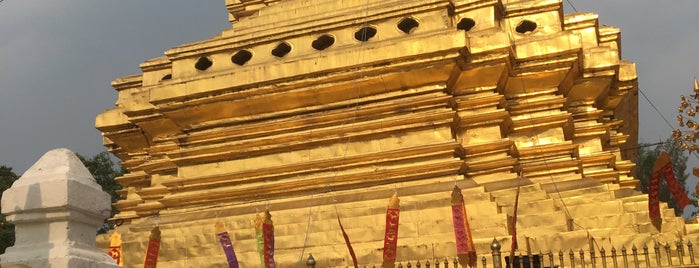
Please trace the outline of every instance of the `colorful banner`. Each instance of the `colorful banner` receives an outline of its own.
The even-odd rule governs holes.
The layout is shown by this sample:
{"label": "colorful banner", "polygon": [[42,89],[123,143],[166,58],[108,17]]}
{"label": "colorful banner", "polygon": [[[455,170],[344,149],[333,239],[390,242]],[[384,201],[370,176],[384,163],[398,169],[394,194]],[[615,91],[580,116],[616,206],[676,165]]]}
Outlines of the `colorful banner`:
{"label": "colorful banner", "polygon": [[122,250],[121,246],[122,242],[121,239],[121,235],[115,230],[110,237],[109,255],[113,258],[116,264],[121,265],[123,264]]}
{"label": "colorful banner", "polygon": [[157,226],[152,229],[148,245],[144,262],[144,268],[156,268],[159,251],[161,237],[161,233],[158,226]]}
{"label": "colorful banner", "polygon": [[262,268],[266,267],[265,266],[264,255],[264,250],[263,227],[264,218],[258,213],[254,221],[255,225],[255,229],[257,242],[257,247],[260,260],[260,264]]}
{"label": "colorful banner", "polygon": [[229,235],[223,226],[223,225],[220,221],[216,223],[216,233],[222,248],[226,256],[229,268],[239,268],[237,258],[233,248],[232,242]]}
{"label": "colorful banner", "polygon": [[350,241],[350,239],[343,226],[340,220],[339,214],[337,217],[338,222],[342,232],[346,245],[352,258],[354,267],[357,268],[358,268],[358,264],[356,256]]}
{"label": "colorful banner", "polygon": [[455,185],[451,195],[453,223],[458,259],[462,266],[466,265],[473,267],[476,265],[477,257],[469,223],[468,220],[468,216],[466,212],[465,203],[463,196],[459,187]]}
{"label": "colorful banner", "polygon": [[663,152],[658,158],[654,164],[649,182],[648,197],[649,198],[648,205],[649,215],[651,219],[659,219],[661,216],[659,207],[660,173],[662,172],[666,183],[676,202],[682,209],[691,203],[684,190],[677,180],[674,174],[669,154],[667,152]]}
{"label": "colorful banner", "polygon": [[652,172],[651,176],[649,180],[648,201],[648,206],[649,214],[650,218],[660,218],[659,201],[659,196],[660,176],[660,172]]}
{"label": "colorful banner", "polygon": [[384,242],[383,255],[383,268],[394,268],[397,252],[398,229],[399,225],[399,213],[400,215],[399,200],[397,194],[398,193],[394,193],[389,202],[386,215],[386,222]]}
{"label": "colorful banner", "polygon": [[663,166],[662,171],[665,178],[665,181],[669,189],[678,205],[683,209],[688,205],[692,204],[691,203],[684,190],[677,180],[673,171],[671,162],[669,162]]}
{"label": "colorful banner", "polygon": [[271,219],[271,215],[267,209],[265,212],[265,218],[262,227],[263,235],[262,233],[264,244],[263,248],[264,262],[265,268],[275,268],[276,266],[274,259],[274,228],[273,223]]}
{"label": "colorful banner", "polygon": [[[509,267],[514,267],[512,266],[514,259],[514,252],[518,249],[517,234],[516,227],[517,221],[518,199],[519,201],[521,181],[517,187],[516,192],[515,199],[513,207],[513,213],[510,219],[510,232],[512,236],[511,241],[512,239],[510,250],[509,260],[511,265]],[[520,175],[518,180],[522,180],[524,176]]]}

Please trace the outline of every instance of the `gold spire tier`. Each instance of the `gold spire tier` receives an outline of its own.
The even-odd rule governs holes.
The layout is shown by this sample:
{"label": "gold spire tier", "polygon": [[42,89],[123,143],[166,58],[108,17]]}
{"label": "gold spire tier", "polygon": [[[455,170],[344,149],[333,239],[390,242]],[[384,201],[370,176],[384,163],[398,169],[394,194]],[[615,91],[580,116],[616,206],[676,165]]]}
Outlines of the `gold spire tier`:
{"label": "gold spire tier", "polygon": [[230,234],[242,268],[260,265],[253,219],[258,211],[269,209],[275,218],[275,259],[279,267],[297,267],[301,252],[312,253],[319,267],[343,267],[352,264],[336,220],[339,215],[356,251],[360,266],[381,263],[385,201],[396,189],[401,195],[401,210],[397,261],[456,256],[450,210],[450,193],[456,183],[462,190],[478,255],[488,255],[493,237],[507,246],[511,240],[507,217],[511,215],[517,186],[521,191],[517,225],[518,241],[530,241],[533,249],[542,251],[585,247],[589,234],[605,245],[630,246],[697,236],[666,205],[663,210],[664,225],[658,230],[649,222],[646,197],[633,189],[637,182],[631,175],[635,153],[624,149],[636,146],[638,129],[635,64],[622,60],[619,29],[599,25],[597,15],[588,13],[564,14],[561,0],[392,0],[388,1],[286,0],[226,0],[232,27],[209,39],[172,48],[160,57],[141,63],[142,74],[118,78],[112,84],[119,93],[116,106],[97,116],[96,127],[103,133],[104,143],[131,173],[116,179],[123,187],[115,220],[122,220],[124,267],[140,267],[149,231],[158,223],[163,236],[159,261],[163,267],[218,267],[226,262],[215,237],[214,223],[219,220]]}

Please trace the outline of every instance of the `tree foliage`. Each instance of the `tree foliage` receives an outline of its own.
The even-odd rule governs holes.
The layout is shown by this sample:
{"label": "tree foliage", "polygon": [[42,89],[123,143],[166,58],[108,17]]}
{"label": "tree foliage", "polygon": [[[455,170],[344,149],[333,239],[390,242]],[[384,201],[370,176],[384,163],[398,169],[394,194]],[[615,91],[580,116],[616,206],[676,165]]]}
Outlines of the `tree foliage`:
{"label": "tree foliage", "polygon": [[[117,191],[121,189],[121,185],[113,179],[124,174],[125,171],[112,161],[109,152],[103,151],[89,158],[83,156],[79,154],[76,155],[82,162],[92,175],[97,183],[102,187],[102,190],[110,194],[112,203],[116,202],[118,199]],[[117,212],[113,206],[112,211],[112,216]]]}
{"label": "tree foliage", "polygon": [[[639,144],[636,167],[636,176],[640,183],[640,190],[644,193],[648,193],[649,181],[654,163],[663,151],[667,152],[670,157],[674,173],[676,178],[682,187],[686,189],[686,181],[689,176],[686,170],[688,156],[671,137],[664,142],[657,145],[653,148],[648,144]],[[670,207],[674,208],[676,216],[682,215],[682,210],[677,204],[675,200],[672,196],[664,180],[661,179],[660,192],[659,197],[660,201],[667,202]],[[697,200],[692,200],[696,205]]]}
{"label": "tree foliage", "polygon": [[[77,153],[78,157],[89,171],[97,183],[101,186],[103,191],[107,192],[111,197],[111,204],[115,203],[119,198],[117,191],[121,189],[121,185],[114,179],[124,174],[125,170],[112,161],[109,153],[105,151],[100,153],[99,153],[90,158],[85,157]],[[106,223],[97,229],[97,234],[101,234],[106,233],[113,228],[110,224]],[[112,204],[110,217],[112,217],[119,211]]]}
{"label": "tree foliage", "polygon": [[[0,214],[0,254],[4,254],[6,249],[14,244],[15,237],[14,232],[14,225],[7,222],[5,219],[4,215]],[[0,192],[3,192],[11,187],[13,182],[19,177],[12,171],[12,168],[0,165]]]}

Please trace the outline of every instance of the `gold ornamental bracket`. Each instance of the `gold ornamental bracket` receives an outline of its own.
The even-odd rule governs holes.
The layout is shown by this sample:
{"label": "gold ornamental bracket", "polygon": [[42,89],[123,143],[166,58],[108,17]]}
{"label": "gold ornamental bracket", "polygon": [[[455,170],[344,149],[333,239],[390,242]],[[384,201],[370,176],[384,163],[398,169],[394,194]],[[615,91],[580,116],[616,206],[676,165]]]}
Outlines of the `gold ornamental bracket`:
{"label": "gold ornamental bracket", "polygon": [[[677,124],[678,122],[679,127],[671,132],[675,141],[677,141],[681,149],[687,151],[691,154],[693,152],[699,152],[699,145],[697,145],[697,138],[699,138],[699,121],[695,118],[699,109],[699,83],[695,76],[693,88],[694,93],[687,97],[683,95],[680,96],[681,101],[678,107]],[[696,168],[693,174],[697,174]]]}

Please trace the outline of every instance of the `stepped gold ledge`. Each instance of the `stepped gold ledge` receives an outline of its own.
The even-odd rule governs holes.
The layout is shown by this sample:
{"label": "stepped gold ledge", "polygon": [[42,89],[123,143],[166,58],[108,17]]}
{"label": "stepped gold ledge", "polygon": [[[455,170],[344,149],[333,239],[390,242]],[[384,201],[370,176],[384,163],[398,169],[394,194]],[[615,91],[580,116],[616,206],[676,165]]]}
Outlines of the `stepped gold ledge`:
{"label": "stepped gold ledge", "polygon": [[537,145],[529,146],[522,146],[518,147],[518,156],[521,161],[533,159],[535,161],[539,161],[535,159],[543,158],[551,156],[569,156],[574,158],[578,158],[579,154],[579,145],[570,143],[558,143],[554,144]]}
{"label": "stepped gold ledge", "polygon": [[549,110],[557,109],[559,110],[563,108],[567,100],[563,97],[559,95],[551,95],[538,98],[522,99],[509,100],[507,105],[508,109],[512,115],[517,115],[538,112]]}
{"label": "stepped gold ledge", "polygon": [[570,113],[564,112],[561,112],[548,115],[542,115],[535,117],[530,117],[512,118],[512,133],[523,133],[527,132],[531,134],[535,130],[551,128],[562,128],[566,139],[572,138],[574,126],[573,125],[573,121]]}
{"label": "stepped gold ledge", "polygon": [[148,183],[150,179],[148,176],[148,174],[143,171],[137,171],[135,172],[131,172],[115,178],[116,181],[120,183],[123,187],[127,187],[133,185],[139,185],[143,184]]}
{"label": "stepped gold ledge", "polygon": [[502,7],[502,2],[495,0],[450,0],[453,6],[456,13],[460,13],[470,11],[476,9],[481,9],[485,7],[499,8],[498,9],[499,12]]}
{"label": "stepped gold ledge", "polygon": [[579,158],[583,161],[583,166],[600,165],[600,164],[610,168],[615,168],[616,162],[616,156],[610,153],[600,153],[602,154],[594,155],[584,155]]}
{"label": "stepped gold ledge", "polygon": [[128,120],[130,119],[123,113],[123,108],[118,107],[116,108],[108,109],[96,116],[95,125],[96,128],[103,132],[116,132],[125,130],[130,129],[136,126]]}
{"label": "stepped gold ledge", "polygon": [[[577,12],[579,13],[567,14],[564,15],[564,30],[568,31],[569,30],[577,30],[589,28],[593,29],[597,36],[597,28],[599,27],[598,23],[599,15],[592,13],[581,12]],[[596,39],[593,41],[597,41]]]}
{"label": "stepped gold ledge", "polygon": [[471,110],[475,110],[483,108],[506,108],[505,96],[491,92],[485,92],[480,94],[475,94],[462,96],[458,96],[453,99],[454,105],[458,111]]}
{"label": "stepped gold ledge", "polygon": [[468,69],[458,72],[461,68],[456,70],[449,80],[448,87],[453,95],[460,96],[487,91],[498,92],[498,85],[505,83],[507,74],[506,70],[507,64],[499,62],[495,64]]}
{"label": "stepped gold ledge", "polygon": [[[156,138],[155,141],[177,141],[184,146],[203,145],[216,142],[226,141],[230,139],[242,139],[298,131],[304,131],[311,127],[321,127],[349,125],[355,121],[374,120],[378,117],[388,117],[433,108],[444,108],[451,98],[442,92],[443,86],[435,85],[430,87],[410,89],[414,93],[402,92],[393,92],[364,98],[360,98],[355,101],[348,100],[327,105],[295,109],[289,112],[293,115],[288,115],[280,113],[266,114],[258,116],[250,116],[238,117],[221,122],[217,121],[201,126],[193,126],[196,130],[191,130],[184,134]],[[262,119],[275,119],[268,121]]]}
{"label": "stepped gold ledge", "polygon": [[[517,171],[522,169],[527,179],[522,201],[519,239],[544,249],[587,245],[587,234],[643,242],[646,237],[675,237],[687,231],[668,208],[662,211],[666,223],[659,231],[649,222],[645,197],[629,188],[638,182],[629,176],[633,165],[619,147],[636,141],[636,72],[634,64],[621,60],[619,29],[598,25],[598,15],[583,13],[563,15],[563,0],[500,1],[492,0],[366,1],[304,0],[226,0],[234,27],[211,39],[178,46],[140,65],[144,73],[114,81],[119,97],[114,111],[106,111],[97,127],[104,133],[104,142],[134,174],[118,179],[125,187],[116,206],[123,210],[115,218],[124,220],[124,251],[138,259],[145,250],[143,240],[159,214],[164,238],[161,263],[168,266],[216,266],[214,248],[202,245],[216,242],[209,234],[211,219],[220,215],[235,239],[242,266],[253,266],[257,254],[251,222],[255,209],[271,205],[278,230],[277,261],[280,268],[296,262],[311,206],[313,226],[307,250],[328,253],[318,261],[319,267],[341,267],[348,263],[342,239],[336,231],[335,206],[352,221],[344,221],[362,263],[379,262],[386,197],[397,187],[404,202],[400,256],[429,256],[430,251],[455,254],[450,224],[448,196],[455,182],[465,190],[477,246],[486,253],[494,235],[501,244],[510,243],[506,219],[518,184]],[[320,53],[309,45],[322,34],[334,36],[334,44]],[[352,37],[366,23],[377,32],[372,39],[361,43]],[[243,64],[231,62],[231,56],[245,49],[254,56]],[[406,33],[396,27],[405,18],[415,19],[419,25]],[[293,48],[281,58],[269,52],[283,41]],[[204,71],[194,68],[199,57],[209,58],[214,64]],[[592,229],[584,230],[569,222],[564,209]],[[126,263],[126,268],[137,268],[139,263]]]}
{"label": "stepped gold ledge", "polygon": [[[234,128],[228,127],[206,132],[201,135],[196,132],[191,132],[186,135],[177,136],[173,138],[169,137],[165,139],[175,140],[184,148],[200,146],[206,146],[210,144],[234,141],[257,140],[264,136],[271,137],[279,136],[283,138],[281,141],[292,139],[296,136],[302,136],[306,138],[320,137],[340,133],[359,131],[375,128],[372,124],[380,123],[384,126],[391,126],[400,124],[395,119],[389,120],[387,118],[395,117],[402,118],[408,117],[410,111],[414,117],[424,118],[434,118],[435,114],[434,110],[441,109],[443,113],[453,114],[450,110],[445,109],[448,98],[441,94],[430,100],[427,96],[423,96],[423,100],[417,100],[415,103],[391,107],[383,112],[377,109],[367,112],[360,112],[361,108],[355,108],[347,107],[341,111],[317,112],[319,119],[310,119],[299,117],[287,119],[279,119],[266,123],[241,124]],[[417,103],[428,101],[436,104],[428,106],[417,107],[413,106]],[[315,127],[318,131],[308,131],[309,126]],[[406,125],[416,120],[407,120]],[[353,114],[357,114],[357,117],[349,117]],[[345,115],[338,114],[345,111]]]}
{"label": "stepped gold ledge", "polygon": [[[277,83],[286,80],[291,80],[302,85],[313,81],[304,79],[309,77],[330,76],[324,79],[331,81],[336,80],[331,76],[344,75],[340,79],[357,78],[356,73],[347,71],[362,67],[365,74],[372,74],[372,66],[385,63],[398,67],[407,63],[413,66],[430,66],[436,61],[445,61],[454,58],[466,44],[465,35],[451,29],[427,33],[413,37],[407,42],[378,42],[363,47],[359,51],[355,46],[329,51],[320,55],[316,53],[303,57],[297,57],[296,60],[273,65],[252,64],[233,69],[227,68],[219,71],[213,70],[205,75],[191,74],[189,80],[150,88],[150,102],[157,105],[163,103],[180,101],[212,94],[216,94],[243,89],[250,86],[261,87]],[[419,81],[419,77],[413,77],[404,82]],[[392,68],[374,68],[374,70],[384,70]],[[395,51],[403,52],[397,58]],[[194,59],[185,64],[194,65]],[[369,59],[365,55],[374,55]],[[176,106],[170,108],[180,108]]]}
{"label": "stepped gold ledge", "polygon": [[514,145],[513,141],[506,139],[496,139],[496,140],[484,142],[476,143],[471,143],[463,146],[464,156],[467,157],[477,157],[481,155],[485,155],[495,153],[500,153],[505,152],[509,155],[518,155],[517,149]]}
{"label": "stepped gold ledge", "polygon": [[582,41],[580,35],[564,32],[560,32],[560,33],[517,40],[513,47],[513,56],[518,61],[539,59],[541,58],[574,53],[582,49]]}
{"label": "stepped gold ledge", "polygon": [[428,158],[441,159],[453,158],[458,147],[457,143],[452,141],[438,144],[404,148],[348,156],[336,157],[312,161],[292,163],[264,168],[231,172],[207,176],[189,177],[183,178],[179,177],[163,181],[162,184],[178,191],[184,191],[189,189],[210,188],[216,187],[220,184],[228,184],[233,181],[237,184],[241,184],[249,182],[272,181],[288,177],[299,176],[309,176],[314,173],[338,172],[340,170],[373,167],[377,165],[384,165],[390,162],[396,162],[419,158],[423,161]]}
{"label": "stepped gold ledge", "polygon": [[272,153],[295,149],[307,148],[318,145],[345,141],[349,139],[354,140],[361,140],[388,136],[393,133],[414,131],[418,129],[434,128],[451,124],[453,113],[433,113],[431,114],[417,114],[411,117],[407,116],[398,119],[384,120],[374,123],[355,124],[350,126],[342,126],[331,129],[326,132],[320,131],[299,136],[280,135],[279,137],[266,137],[238,142],[229,142],[180,150],[167,153],[168,157],[174,162],[191,161],[201,162],[234,157],[240,157]]}
{"label": "stepped gold ledge", "polygon": [[559,22],[563,21],[562,6],[562,0],[543,0],[541,1],[516,1],[508,2],[503,4],[504,8],[504,13],[506,17],[523,16],[527,15],[531,15],[543,13],[547,13],[553,11],[559,15],[559,17],[552,20]]}
{"label": "stepped gold ledge", "polygon": [[463,163],[457,159],[449,162],[443,161],[427,165],[419,165],[354,174],[340,174],[328,177],[309,179],[301,179],[284,183],[268,183],[263,187],[258,186],[240,187],[231,186],[223,187],[212,190],[186,192],[181,194],[175,194],[164,197],[160,202],[167,206],[175,206],[192,205],[222,202],[239,202],[247,200],[264,200],[276,196],[296,196],[355,188],[358,184],[374,186],[407,181],[447,175],[455,175]]}
{"label": "stepped gold ledge", "polygon": [[494,125],[498,125],[501,127],[501,131],[506,131],[512,123],[509,115],[506,110],[502,109],[496,109],[498,110],[488,111],[475,112],[469,111],[460,111],[457,113],[458,119],[458,123],[459,127],[464,128],[472,128],[480,126]]}
{"label": "stepped gold ledge", "polygon": [[[337,2],[327,1],[315,1],[313,5],[293,3],[285,4],[283,8],[272,6],[260,11],[254,16],[249,17],[236,23],[233,29],[224,30],[221,40],[228,43],[233,42],[242,43],[241,46],[248,43],[259,43],[271,40],[276,40],[280,37],[287,38],[296,35],[314,33],[349,27],[355,27],[359,28],[364,21],[373,22],[391,19],[395,22],[404,16],[412,15],[426,17],[423,19],[431,19],[435,16],[426,13],[436,12],[445,13],[449,1],[439,0],[419,1],[408,1],[390,0],[383,2],[368,2],[356,0],[345,1],[343,7],[338,7]],[[181,46],[170,50],[168,55],[194,50],[187,46]],[[274,27],[270,27],[268,21],[275,21]],[[215,42],[209,42],[209,46],[221,45]],[[373,11],[367,13],[367,9]]]}
{"label": "stepped gold ledge", "polygon": [[[434,84],[446,80],[451,67],[447,66],[439,65],[423,70],[409,71],[394,75],[381,76],[372,82],[374,84],[350,83],[345,84],[340,88],[334,87],[332,91],[325,90],[329,94],[333,92],[341,93],[347,92],[338,96],[332,97],[331,101],[348,101],[350,97],[361,93],[362,97],[368,96],[372,94],[378,94],[390,92],[402,88],[419,88],[420,86]],[[218,102],[206,109],[199,108],[185,109],[180,109],[179,111],[167,112],[168,117],[186,122],[189,126],[184,127],[186,129],[198,126],[210,126],[207,124],[202,124],[208,121],[225,119],[227,115],[231,117],[242,116],[250,116],[256,112],[261,113],[268,113],[273,111],[267,103],[272,100],[268,98],[258,98],[254,96],[266,92],[257,90],[253,92],[244,92],[232,93],[229,95],[243,97],[247,96],[248,102],[242,101],[227,102],[229,106],[224,106],[226,99],[218,97]],[[300,109],[297,111],[303,111],[302,106],[295,102],[289,102],[285,101],[278,104],[283,105],[278,109]],[[230,109],[230,103],[236,104],[238,103],[243,104],[247,103],[246,108]],[[321,105],[320,99],[305,99],[312,102],[306,104]],[[193,119],[204,115],[211,119],[204,121]],[[292,96],[293,92],[286,92],[287,96]],[[274,97],[281,102],[280,96]],[[200,104],[193,107],[205,107]],[[353,78],[357,78],[355,74]],[[217,107],[220,109],[212,109]]]}
{"label": "stepped gold ledge", "polygon": [[[518,160],[515,158],[509,157],[505,156],[507,157],[503,157],[495,159],[479,160],[481,161],[475,160],[467,161],[464,166],[464,171],[472,172],[485,171],[494,171],[502,167],[508,168],[508,169],[513,167],[518,164]],[[481,172],[477,174],[486,174]]]}

